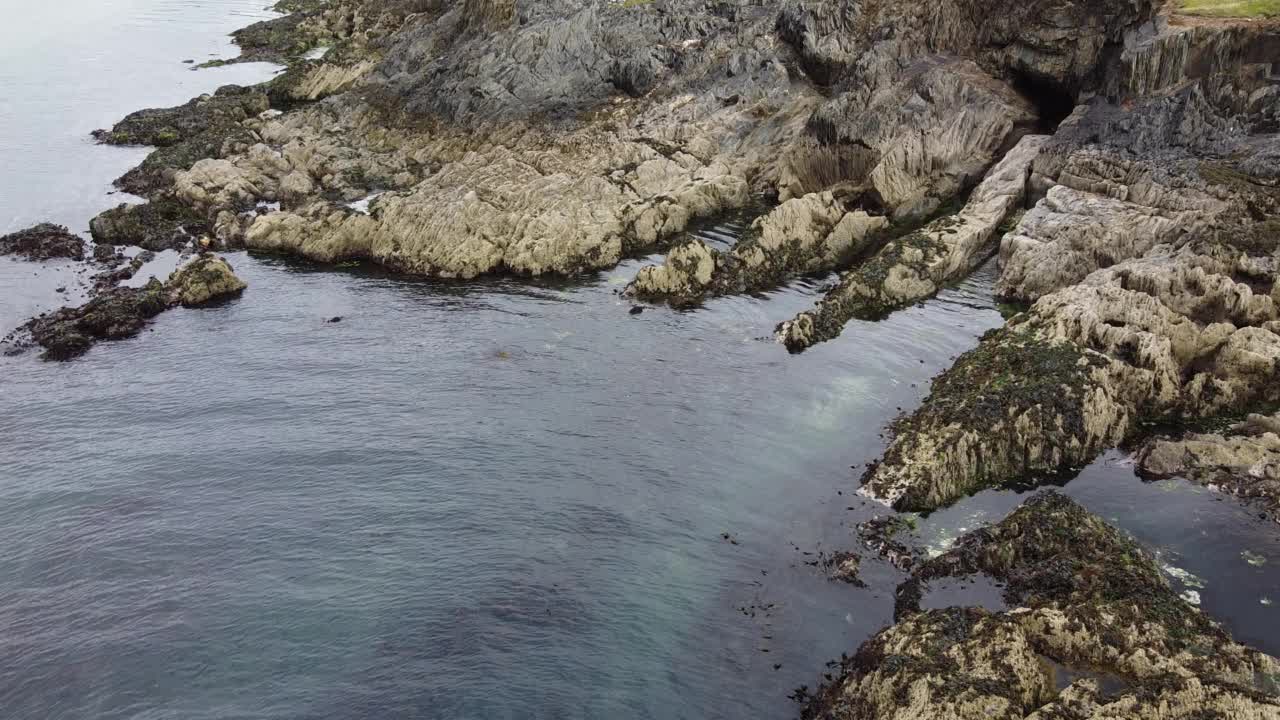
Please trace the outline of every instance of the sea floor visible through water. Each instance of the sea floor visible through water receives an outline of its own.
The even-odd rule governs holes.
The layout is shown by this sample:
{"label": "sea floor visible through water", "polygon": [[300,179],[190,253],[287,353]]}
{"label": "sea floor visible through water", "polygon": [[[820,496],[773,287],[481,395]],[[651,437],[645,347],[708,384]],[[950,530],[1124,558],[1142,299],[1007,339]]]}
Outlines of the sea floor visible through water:
{"label": "sea floor visible through water", "polygon": [[[801,281],[773,293],[716,300],[689,312],[651,306],[636,316],[618,292],[649,257],[570,281],[441,282],[396,277],[366,265],[325,266],[269,256],[229,253],[248,291],[213,308],[168,311],[137,339],[102,344],[72,363],[44,363],[33,353],[0,359],[0,681],[0,716],[19,718],[683,718],[794,717],[793,689],[820,683],[826,665],[890,622],[898,571],[874,559],[863,562],[864,589],[828,580],[815,564],[821,553],[854,547],[853,525],[888,510],[856,495],[858,475],[884,448],[883,427],[926,395],[929,380],[1002,320],[991,298],[993,267],[879,323],[852,323],[840,338],[793,357],[770,339],[773,325],[814,303],[828,277]],[[175,104],[225,83],[265,80],[276,68],[250,64],[195,71],[181,61],[232,54],[225,33],[271,13],[242,0],[74,0],[54,8],[14,6],[0,39],[0,138],[0,232],[51,219],[82,232],[93,214],[120,201],[109,183],[146,152],[93,145],[87,134],[140,107]],[[1065,485],[1065,491],[1155,551],[1178,588],[1244,641],[1279,654],[1280,548],[1274,527],[1234,501],[1178,480],[1144,484],[1116,451]],[[0,259],[0,334],[73,295],[78,281],[72,265]],[[937,552],[981,522],[998,520],[1027,495],[989,491],[917,521],[919,540]],[[699,231],[723,246],[742,233],[740,219]],[[991,588],[957,589],[990,602]],[[929,602],[948,603],[944,587]]]}

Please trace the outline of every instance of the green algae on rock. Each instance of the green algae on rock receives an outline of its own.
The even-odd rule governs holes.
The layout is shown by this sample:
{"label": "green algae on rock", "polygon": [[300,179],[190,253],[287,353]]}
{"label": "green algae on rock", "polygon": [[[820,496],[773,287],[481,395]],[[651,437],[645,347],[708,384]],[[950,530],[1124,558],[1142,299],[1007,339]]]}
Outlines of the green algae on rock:
{"label": "green algae on rock", "polygon": [[85,245],[83,240],[63,226],[50,223],[41,223],[34,226],[2,236],[0,236],[0,255],[15,254],[30,260],[43,260],[55,258],[84,259]]}
{"label": "green algae on rock", "polygon": [[[840,674],[807,700],[802,717],[847,720],[925,720],[1093,718],[1280,718],[1280,661],[1233,641],[1225,631],[1183,600],[1166,583],[1153,560],[1133,541],[1058,492],[1046,492],[1030,499],[998,524],[967,534],[954,549],[917,567],[897,592],[897,623],[863,644],[856,654],[840,663]],[[980,574],[1003,582],[1010,609],[993,613],[979,608],[959,607],[921,611],[920,599],[929,582]],[[1082,677],[1062,688],[1057,676],[1061,668],[1076,669]]]}
{"label": "green algae on rock", "polygon": [[1145,477],[1156,479],[1178,476],[1219,489],[1255,503],[1266,511],[1275,521],[1280,521],[1280,414],[1251,414],[1243,421],[1233,425],[1221,432],[1205,433],[1190,432],[1180,437],[1165,437],[1153,438],[1142,446],[1137,455],[1139,472]]}
{"label": "green algae on rock", "polygon": [[30,341],[43,347],[42,358],[48,360],[70,360],[87,352],[95,342],[102,340],[119,340],[135,336],[145,327],[147,321],[175,305],[194,306],[239,293],[247,286],[232,273],[230,265],[224,259],[210,255],[203,255],[173,273],[165,284],[154,278],[142,287],[115,287],[104,290],[80,307],[68,307],[34,318],[20,329],[30,335]]}
{"label": "green algae on rock", "polygon": [[123,204],[103,212],[90,221],[90,235],[99,246],[134,245],[153,251],[178,248],[188,243],[207,229],[203,216],[193,211],[186,205],[166,195],[153,198],[150,202],[139,204]]}

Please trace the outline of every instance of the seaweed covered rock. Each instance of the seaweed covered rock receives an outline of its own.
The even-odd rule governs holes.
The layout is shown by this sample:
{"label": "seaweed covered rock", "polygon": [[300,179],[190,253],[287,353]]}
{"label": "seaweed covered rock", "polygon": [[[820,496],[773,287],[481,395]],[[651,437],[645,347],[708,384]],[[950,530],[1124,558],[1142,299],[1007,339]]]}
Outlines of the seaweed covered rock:
{"label": "seaweed covered rock", "polygon": [[151,282],[141,288],[119,287],[106,290],[80,307],[61,309],[34,319],[26,325],[33,341],[44,348],[43,358],[49,360],[70,360],[83,354],[98,340],[118,340],[136,335],[143,329],[147,320],[159,314],[169,306],[166,290],[162,284],[153,278]]}
{"label": "seaweed covered rock", "polygon": [[1218,433],[1188,433],[1180,437],[1153,438],[1143,445],[1137,456],[1139,471],[1144,477],[1155,479],[1180,476],[1255,502],[1274,518],[1280,521],[1280,415],[1254,415]]}
{"label": "seaweed covered rock", "polygon": [[[881,462],[864,476],[864,491],[905,508],[933,509],[980,488],[1046,478],[1088,462],[1102,450],[1133,436],[1147,420],[1185,421],[1259,408],[1280,399],[1280,226],[1274,219],[1280,208],[1274,164],[1257,161],[1280,154],[1280,138],[1219,99],[1222,79],[1178,85],[1165,94],[1118,105],[1100,101],[1081,107],[1037,156],[1030,182],[1048,193],[1002,241],[1000,293],[1036,303],[941,376],[921,408],[895,427],[895,437]],[[1044,347],[1075,357],[1075,373],[1043,366]],[[992,398],[999,404],[976,413]],[[1243,89],[1254,87],[1246,73]],[[1049,373],[1039,381],[1029,373]]]}
{"label": "seaweed covered rock", "polygon": [[[871,719],[1062,718],[1280,718],[1280,661],[1232,641],[1226,632],[1176,595],[1164,580],[1152,559],[1134,542],[1060,493],[1048,492],[1032,498],[998,524],[964,536],[954,549],[917,567],[897,593],[897,623],[863,644],[855,655],[842,661],[839,675],[807,700],[805,718]],[[921,611],[920,600],[933,581],[982,575],[1003,582],[1009,610],[994,612],[965,606]]]}
{"label": "seaweed covered rock", "polygon": [[[920,409],[894,424],[894,437],[882,460],[864,476],[863,491],[905,509],[934,509],[984,487],[1044,479],[1087,463],[1101,451],[1130,437],[1145,420],[1203,418],[1280,401],[1280,315],[1270,291],[1279,273],[1280,236],[1265,234],[1266,240],[1247,252],[1220,239],[1204,239],[1177,247],[1160,245],[1144,256],[1091,274],[1084,282],[1042,297],[1031,309],[990,334],[937,379]],[[1234,228],[1219,237],[1238,239],[1249,236],[1246,228]],[[1259,294],[1248,277],[1263,278],[1269,294]]]}
{"label": "seaweed covered rock", "polygon": [[997,230],[1014,214],[1025,207],[1032,164],[1048,137],[1039,135],[1026,136],[989,171],[960,212],[934,220],[923,227],[892,240],[873,256],[842,276],[840,282],[818,304],[814,310],[802,313],[791,321],[780,324],[776,331],[778,339],[794,353],[838,335],[850,318],[875,319],[892,310],[932,295],[947,282],[964,276],[994,252]]}
{"label": "seaweed covered rock", "polygon": [[131,114],[108,130],[100,130],[93,133],[101,142],[118,145],[153,145],[158,147],[141,164],[116,181],[118,187],[133,194],[147,196],[167,187],[175,172],[188,169],[199,159],[222,156],[224,150],[238,143],[247,147],[255,138],[240,124],[248,118],[255,117],[269,108],[268,96],[258,88],[227,85],[210,94],[200,96],[183,105],[170,108],[141,110]]}
{"label": "seaweed covered rock", "polygon": [[169,197],[157,197],[150,202],[141,204],[122,204],[99,214],[90,221],[90,234],[98,246],[135,245],[150,251],[157,251],[180,248],[205,231],[206,225],[203,216]]}
{"label": "seaweed covered rock", "polygon": [[229,263],[223,258],[213,255],[200,255],[189,263],[175,271],[165,283],[170,295],[170,301],[189,307],[196,306],[239,293],[247,287],[245,283],[235,275]]}
{"label": "seaweed covered rock", "polygon": [[[232,273],[230,265],[223,259],[210,255],[203,255],[173,273],[165,284],[153,278],[143,287],[112,287],[103,290],[82,306],[66,307],[33,319],[20,328],[32,342],[45,348],[41,358],[48,360],[70,360],[87,352],[94,343],[101,340],[118,340],[135,336],[145,327],[148,320],[175,305],[193,306],[238,293],[247,286]],[[131,274],[142,263],[136,262],[129,267]]]}
{"label": "seaweed covered rock", "polygon": [[63,226],[49,223],[41,223],[29,228],[5,235],[0,237],[0,255],[15,254],[30,260],[44,260],[54,258],[68,258],[78,260],[84,259],[85,245],[83,240]]}
{"label": "seaweed covered rock", "polygon": [[628,289],[629,293],[648,299],[664,299],[676,304],[687,304],[706,296],[766,290],[796,275],[827,270],[863,251],[888,224],[888,218],[870,215],[862,210],[849,210],[828,191],[788,200],[754,222],[746,236],[730,250],[721,253],[697,239],[673,249],[662,265],[642,268]]}

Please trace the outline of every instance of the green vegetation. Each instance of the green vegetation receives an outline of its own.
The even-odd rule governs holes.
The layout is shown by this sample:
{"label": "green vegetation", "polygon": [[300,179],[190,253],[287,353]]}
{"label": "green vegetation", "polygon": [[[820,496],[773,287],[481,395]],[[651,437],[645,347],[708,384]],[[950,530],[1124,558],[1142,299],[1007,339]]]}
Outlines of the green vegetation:
{"label": "green vegetation", "polygon": [[1181,0],[1181,10],[1188,14],[1222,17],[1271,17],[1280,16],[1280,0]]}

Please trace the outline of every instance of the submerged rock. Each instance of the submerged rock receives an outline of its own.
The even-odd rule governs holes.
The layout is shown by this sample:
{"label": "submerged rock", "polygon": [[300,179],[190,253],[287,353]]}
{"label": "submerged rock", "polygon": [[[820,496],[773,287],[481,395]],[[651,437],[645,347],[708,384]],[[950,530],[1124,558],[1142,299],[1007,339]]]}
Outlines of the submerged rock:
{"label": "submerged rock", "polygon": [[57,258],[84,259],[85,243],[80,237],[70,232],[66,227],[49,223],[41,223],[32,227],[0,237],[0,255],[13,254],[20,255],[29,260],[43,260]]}
{"label": "submerged rock", "polygon": [[1155,479],[1180,476],[1256,502],[1275,519],[1280,520],[1280,414],[1266,415],[1255,414],[1219,433],[1188,433],[1181,437],[1154,438],[1143,445],[1137,456],[1139,471],[1143,476]]}
{"label": "submerged rock", "polygon": [[192,306],[237,293],[245,288],[245,284],[234,276],[228,263],[221,258],[206,255],[179,269],[164,284],[154,278],[143,287],[114,287],[103,290],[85,304],[77,307],[66,307],[33,319],[22,327],[32,342],[45,348],[41,358],[48,360],[70,360],[87,352],[94,343],[100,340],[119,340],[137,335],[146,325],[146,321],[177,304]]}
{"label": "submerged rock", "polygon": [[[839,675],[807,700],[802,717],[860,720],[906,719],[1071,718],[1280,718],[1280,661],[1234,642],[1225,631],[1179,597],[1166,583],[1152,559],[1137,544],[1061,494],[1049,491],[1031,499],[997,525],[965,535],[954,549],[919,566],[897,592],[897,623],[864,643],[855,655],[841,662]],[[1003,581],[1009,609],[997,613],[970,606],[921,611],[920,598],[930,582],[979,574]],[[1078,678],[1063,686],[1057,675],[1066,669]]]}

